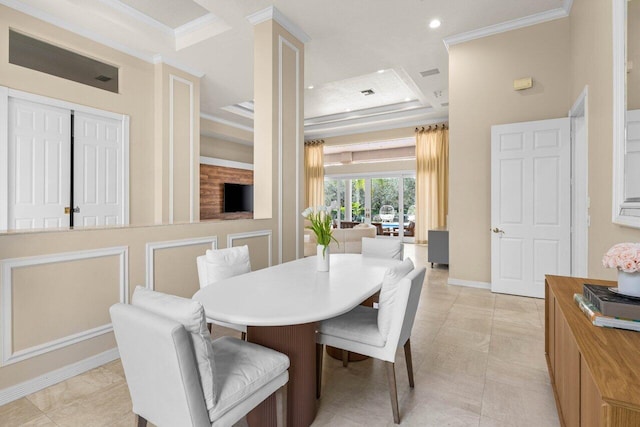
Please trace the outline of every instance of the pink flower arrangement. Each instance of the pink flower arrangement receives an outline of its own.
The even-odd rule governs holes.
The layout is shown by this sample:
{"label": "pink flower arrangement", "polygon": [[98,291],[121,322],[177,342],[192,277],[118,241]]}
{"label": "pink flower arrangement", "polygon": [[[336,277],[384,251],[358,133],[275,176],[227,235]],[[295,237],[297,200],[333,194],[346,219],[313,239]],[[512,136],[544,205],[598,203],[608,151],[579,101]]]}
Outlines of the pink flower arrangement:
{"label": "pink flower arrangement", "polygon": [[617,268],[617,269],[627,273],[632,273],[640,271],[640,243],[619,243],[610,248],[604,256],[602,262],[605,267],[610,268]]}

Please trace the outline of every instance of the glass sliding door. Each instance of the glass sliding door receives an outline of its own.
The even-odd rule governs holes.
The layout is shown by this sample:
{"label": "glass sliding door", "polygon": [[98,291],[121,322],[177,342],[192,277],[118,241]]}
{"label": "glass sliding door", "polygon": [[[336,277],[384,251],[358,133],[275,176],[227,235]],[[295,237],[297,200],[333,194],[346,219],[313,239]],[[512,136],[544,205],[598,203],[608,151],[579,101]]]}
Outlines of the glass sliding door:
{"label": "glass sliding door", "polygon": [[337,225],[342,228],[352,227],[357,223],[371,223],[377,227],[377,233],[380,237],[400,239],[412,243],[414,239],[415,217],[415,176],[412,172],[390,176],[369,176],[325,177],[325,204],[331,211]]}

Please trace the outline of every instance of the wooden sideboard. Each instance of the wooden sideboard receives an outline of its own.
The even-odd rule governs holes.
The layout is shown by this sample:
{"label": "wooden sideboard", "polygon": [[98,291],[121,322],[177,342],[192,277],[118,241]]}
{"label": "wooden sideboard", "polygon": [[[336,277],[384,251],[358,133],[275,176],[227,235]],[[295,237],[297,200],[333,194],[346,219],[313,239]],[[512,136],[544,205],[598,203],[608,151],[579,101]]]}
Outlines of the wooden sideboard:
{"label": "wooden sideboard", "polygon": [[554,391],[561,424],[566,427],[580,426],[623,427],[640,426],[640,332],[603,328],[592,325],[573,300],[573,294],[582,292],[584,282],[615,287],[615,282],[556,276],[545,276],[545,349],[550,376]]}

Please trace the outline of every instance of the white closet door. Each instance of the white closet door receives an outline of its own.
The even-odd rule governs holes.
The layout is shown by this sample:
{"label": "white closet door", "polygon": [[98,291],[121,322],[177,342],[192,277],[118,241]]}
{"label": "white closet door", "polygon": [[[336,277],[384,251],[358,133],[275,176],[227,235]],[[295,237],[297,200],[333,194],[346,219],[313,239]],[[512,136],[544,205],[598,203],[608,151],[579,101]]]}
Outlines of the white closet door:
{"label": "white closet door", "polygon": [[93,115],[77,111],[74,115],[74,203],[79,210],[74,215],[74,227],[89,226],[116,225],[123,224],[123,142],[122,121]]}
{"label": "white closet door", "polygon": [[70,111],[24,100],[9,98],[8,119],[8,208],[7,216],[9,229],[33,229],[67,227],[69,223],[69,215],[65,213],[65,207],[69,207],[70,191]]}

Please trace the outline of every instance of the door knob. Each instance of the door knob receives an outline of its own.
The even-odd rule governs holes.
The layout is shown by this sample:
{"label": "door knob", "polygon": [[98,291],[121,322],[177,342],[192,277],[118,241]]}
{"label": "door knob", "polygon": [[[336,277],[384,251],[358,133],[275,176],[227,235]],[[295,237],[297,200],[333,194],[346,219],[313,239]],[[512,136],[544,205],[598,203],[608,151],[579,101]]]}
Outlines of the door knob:
{"label": "door knob", "polygon": [[504,231],[496,227],[497,228],[492,229],[491,231],[494,233],[499,233],[504,234]]}

